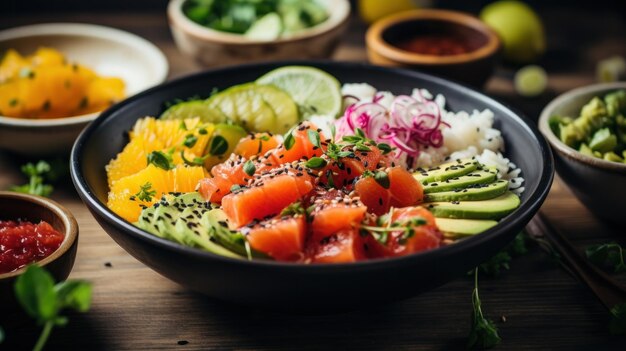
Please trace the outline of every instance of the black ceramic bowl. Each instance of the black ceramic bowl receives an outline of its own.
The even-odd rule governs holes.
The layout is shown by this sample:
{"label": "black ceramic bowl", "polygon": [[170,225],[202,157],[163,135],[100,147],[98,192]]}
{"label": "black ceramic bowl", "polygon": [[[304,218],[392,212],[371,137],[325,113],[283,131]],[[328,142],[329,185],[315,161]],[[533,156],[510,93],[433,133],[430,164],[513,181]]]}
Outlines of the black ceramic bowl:
{"label": "black ceramic bowl", "polygon": [[[374,299],[377,303],[407,298],[436,287],[466,272],[504,247],[527,223],[538,210],[549,190],[553,177],[553,160],[549,147],[535,127],[517,113],[498,102],[469,88],[435,77],[411,71],[378,67],[354,63],[314,62],[282,62],[231,67],[197,74],[164,84],[134,96],[106,111],[85,129],[74,145],[71,157],[72,178],[78,192],[99,223],[115,241],[137,259],[169,279],[214,298],[271,309],[326,311],[358,307]],[[416,87],[426,88],[432,92],[445,94],[451,110],[491,109],[495,113],[497,126],[505,135],[508,157],[522,169],[526,188],[519,208],[492,229],[453,245],[405,257],[348,264],[308,265],[258,260],[250,261],[231,259],[177,244],[154,236],[135,227],[112,212],[105,206],[108,189],[104,167],[127,143],[127,132],[139,117],[161,114],[165,102],[196,95],[208,95],[213,88],[223,89],[232,85],[252,81],[274,68],[290,64],[311,65],[327,71],[343,82],[367,82],[382,90],[408,94]]]}

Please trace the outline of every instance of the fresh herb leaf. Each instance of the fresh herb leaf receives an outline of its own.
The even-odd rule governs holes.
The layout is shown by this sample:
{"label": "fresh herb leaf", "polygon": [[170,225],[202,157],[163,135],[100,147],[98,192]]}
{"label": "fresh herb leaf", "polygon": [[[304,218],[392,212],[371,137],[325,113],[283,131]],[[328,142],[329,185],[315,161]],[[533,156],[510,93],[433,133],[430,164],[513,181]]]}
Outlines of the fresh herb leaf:
{"label": "fresh herb leaf", "polygon": [[223,136],[219,135],[214,135],[216,136],[213,136],[210,142],[209,150],[209,154],[212,155],[216,156],[223,155],[227,151],[229,146],[228,142]]}
{"label": "fresh herb leaf", "polygon": [[334,141],[336,137],[336,128],[335,124],[331,124],[330,128],[331,134],[331,141]]}
{"label": "fresh herb leaf", "polygon": [[335,187],[333,174],[332,170],[328,169],[326,172],[328,186],[331,188],[333,188]]}
{"label": "fresh herb leaf", "polygon": [[609,323],[609,330],[611,334],[616,335],[626,335],[626,303],[621,303],[623,304],[618,304],[614,306],[610,311],[612,317]]}
{"label": "fresh herb leaf", "polygon": [[184,142],[183,140],[183,145],[188,148],[192,148],[197,142],[198,138],[195,135],[191,134],[187,134],[189,135],[186,135]]}
{"label": "fresh herb leaf", "polygon": [[22,173],[29,177],[29,182],[26,184],[18,186],[11,186],[8,190],[24,193],[48,197],[54,189],[52,185],[46,184],[43,182],[47,179],[53,179],[56,175],[61,173],[55,169],[53,170],[50,164],[45,161],[40,161],[35,164],[31,163],[24,164],[21,168]]}
{"label": "fresh herb leaf", "polygon": [[169,170],[174,168],[173,161],[171,155],[165,153],[161,151],[154,151],[147,155],[147,163],[155,166],[164,170]]}
{"label": "fresh herb leaf", "polygon": [[500,343],[501,339],[498,334],[498,330],[495,324],[490,320],[485,318],[482,311],[482,304],[479,296],[478,285],[478,268],[474,268],[474,288],[472,292],[472,301],[471,326],[470,333],[468,337],[467,348],[477,348],[486,349],[491,348]]}
{"label": "fresh herb leaf", "polygon": [[283,143],[286,150],[290,150],[295,144],[295,139],[291,130],[290,130],[285,137],[285,138]]}
{"label": "fresh herb leaf", "polygon": [[85,312],[90,309],[91,304],[92,286],[81,281],[73,280],[69,280],[56,284],[55,289],[58,303],[65,307],[71,308],[80,312]]}
{"label": "fresh herb leaf", "polygon": [[211,155],[206,155],[202,157],[195,157],[191,160],[187,159],[185,155],[184,150],[181,150],[180,153],[181,158],[185,164],[189,165],[190,166],[201,166],[205,163],[203,162]]}
{"label": "fresh herb leaf", "polygon": [[281,211],[280,216],[291,216],[299,214],[305,215],[307,212],[300,202],[296,202],[289,205],[284,209]]}
{"label": "fresh herb leaf", "polygon": [[[526,235],[523,233],[519,233],[507,247],[493,256],[488,260],[482,263],[477,267],[481,273],[494,277],[499,276],[502,271],[510,269],[510,264],[514,256],[518,256],[527,253],[526,240]],[[471,270],[468,275],[473,273]]]}
{"label": "fresh herb leaf", "polygon": [[208,131],[204,128],[200,128],[198,131],[198,132],[200,135],[204,135],[208,134]]}
{"label": "fresh herb leaf", "polygon": [[588,246],[585,252],[588,259],[595,264],[603,268],[611,269],[616,273],[626,272],[626,265],[624,259],[624,248],[615,242]]}
{"label": "fresh herb leaf", "polygon": [[249,160],[244,163],[243,168],[244,171],[247,175],[252,176],[255,174],[256,170],[256,168],[254,164],[251,160]]}
{"label": "fresh herb leaf", "polygon": [[241,189],[242,187],[239,185],[237,184],[235,184],[231,186],[230,191],[231,192],[235,192]]}
{"label": "fresh herb leaf", "polygon": [[66,325],[68,321],[67,317],[59,315],[62,310],[66,308],[74,309],[80,312],[84,312],[88,310],[91,304],[92,287],[90,283],[82,281],[73,281],[71,280],[54,285],[54,281],[51,275],[42,268],[36,265],[30,265],[22,275],[18,276],[14,286],[15,295],[18,301],[25,311],[40,324],[44,326],[41,334],[34,348],[37,351],[42,350],[54,326],[61,326]]}
{"label": "fresh herb leaf", "polygon": [[157,191],[152,189],[152,185],[150,182],[146,182],[146,183],[140,186],[140,190],[134,195],[135,198],[145,202],[151,202],[153,198],[154,196],[155,198]]}
{"label": "fresh herb leaf", "polygon": [[308,131],[307,129],[307,134],[308,138],[313,146],[318,147],[318,148],[321,147],[320,135],[319,134],[317,131],[309,129]]}
{"label": "fresh herb leaf", "polygon": [[391,146],[385,143],[381,143],[377,144],[378,149],[381,150],[383,155],[385,155],[392,151],[393,150]]}
{"label": "fresh herb leaf", "polygon": [[17,299],[29,316],[35,319],[42,324],[51,319],[57,314],[56,297],[54,289],[54,282],[52,276],[41,268],[35,265],[30,265],[24,273],[18,276],[14,288]]}
{"label": "fresh herb leaf", "polygon": [[387,173],[383,171],[377,171],[374,175],[374,180],[381,186],[386,189],[390,189],[390,181]]}
{"label": "fresh herb leaf", "polygon": [[327,165],[327,161],[320,157],[312,157],[312,158],[308,160],[305,164],[306,167],[313,169],[317,169],[325,167]]}

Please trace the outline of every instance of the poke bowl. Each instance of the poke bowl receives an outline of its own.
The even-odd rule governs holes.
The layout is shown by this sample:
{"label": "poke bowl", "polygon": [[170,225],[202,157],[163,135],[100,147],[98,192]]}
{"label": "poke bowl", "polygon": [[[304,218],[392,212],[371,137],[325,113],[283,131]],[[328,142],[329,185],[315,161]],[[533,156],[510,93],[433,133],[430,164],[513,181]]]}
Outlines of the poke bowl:
{"label": "poke bowl", "polygon": [[[182,78],[145,91],[109,109],[79,136],[70,155],[72,179],[81,198],[106,232],[129,253],[165,277],[209,297],[262,308],[325,311],[356,308],[373,299],[391,301],[408,298],[438,286],[468,271],[504,247],[531,219],[547,196],[553,177],[553,160],[549,147],[536,128],[511,109],[467,87],[440,78],[416,72],[361,64],[306,61],[253,64],[209,71]],[[148,128],[148,136],[161,133],[176,142],[152,152],[141,139]],[[398,113],[413,116],[422,107],[421,122],[401,129]],[[231,144],[233,129],[247,129]],[[247,132],[266,128],[277,131],[273,134]],[[473,149],[466,144],[472,137],[481,139]],[[288,84],[295,76],[300,83],[292,90]],[[374,123],[374,115],[385,119],[386,123]],[[470,138],[454,137],[462,129]],[[505,148],[505,154],[487,148]],[[271,118],[259,118],[272,110]],[[290,100],[276,98],[286,93]],[[400,137],[410,131],[410,140]],[[366,116],[372,125],[362,123]]]}

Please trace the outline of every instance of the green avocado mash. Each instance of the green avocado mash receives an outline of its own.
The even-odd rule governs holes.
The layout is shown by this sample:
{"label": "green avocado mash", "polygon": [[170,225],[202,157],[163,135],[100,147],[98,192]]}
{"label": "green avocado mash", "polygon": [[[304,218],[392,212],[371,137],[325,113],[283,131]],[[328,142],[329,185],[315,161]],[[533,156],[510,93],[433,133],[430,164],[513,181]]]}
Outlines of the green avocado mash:
{"label": "green avocado mash", "polygon": [[551,129],[562,142],[584,154],[604,159],[608,161],[626,163],[626,90],[618,90],[604,96],[604,98],[595,97],[582,108],[579,116],[575,118],[559,116],[552,116],[549,122]]}

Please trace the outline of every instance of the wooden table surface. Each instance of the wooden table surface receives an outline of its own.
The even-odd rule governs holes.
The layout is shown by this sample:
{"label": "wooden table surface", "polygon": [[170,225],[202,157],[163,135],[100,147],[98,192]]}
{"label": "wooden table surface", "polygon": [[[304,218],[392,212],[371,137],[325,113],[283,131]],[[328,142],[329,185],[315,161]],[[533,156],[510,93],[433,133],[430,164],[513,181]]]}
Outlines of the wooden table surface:
{"label": "wooden table surface", "polygon": [[[468,277],[460,277],[439,288],[403,302],[385,305],[373,301],[371,309],[328,316],[308,316],[286,315],[235,306],[211,300],[188,290],[158,275],[121,249],[98,225],[81,202],[68,179],[52,196],[72,211],[81,227],[77,258],[71,278],[90,280],[94,286],[93,307],[86,315],[70,314],[71,320],[68,326],[54,330],[48,348],[63,350],[211,349],[215,350],[300,349],[312,350],[331,349],[463,349],[469,329],[472,282]],[[510,269],[497,278],[483,278],[480,283],[484,312],[498,324],[503,341],[497,349],[507,350],[516,349],[625,349],[626,339],[609,335],[607,328],[608,314],[587,289],[554,264],[538,247],[530,245],[530,253],[514,259]],[[612,53],[626,55],[626,25],[620,15],[608,14],[588,17],[584,28],[564,29],[547,24],[551,51],[542,63],[550,72],[550,92],[540,99],[522,99],[514,95],[510,78],[513,70],[502,67],[485,89],[488,94],[508,101],[534,118],[548,100],[556,94],[594,81],[593,62]],[[199,66],[179,53],[173,43],[163,14],[79,14],[0,16],[0,29],[30,23],[72,21],[102,24],[127,30],[151,40],[164,51],[171,65],[170,78],[201,70]],[[580,249],[591,243],[616,240],[624,243],[624,230],[612,228],[594,218],[573,196],[557,178],[543,209],[553,224],[568,234]],[[364,26],[354,20],[334,58],[338,60],[366,61],[363,39]],[[0,322],[7,330],[7,344],[0,345],[0,349],[29,349],[39,331],[32,324],[13,327],[5,315],[0,314]],[[20,161],[0,152],[0,189],[23,182],[18,169]],[[586,15],[555,12],[548,17],[564,23]],[[595,27],[605,28],[601,39],[583,30]]]}

